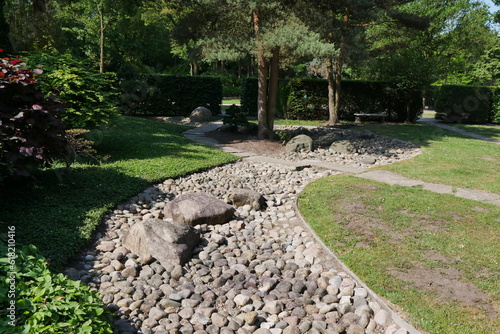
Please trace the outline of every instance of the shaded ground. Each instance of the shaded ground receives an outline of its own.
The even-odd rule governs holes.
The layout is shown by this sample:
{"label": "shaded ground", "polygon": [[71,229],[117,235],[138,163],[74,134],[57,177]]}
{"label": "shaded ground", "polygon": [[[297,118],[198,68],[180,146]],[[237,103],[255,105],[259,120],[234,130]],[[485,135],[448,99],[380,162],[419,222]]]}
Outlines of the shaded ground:
{"label": "shaded ground", "polygon": [[220,143],[235,149],[237,149],[262,155],[277,155],[285,152],[285,147],[280,141],[274,140],[260,140],[254,135],[232,132],[224,132],[214,131],[206,134],[207,137],[214,138]]}

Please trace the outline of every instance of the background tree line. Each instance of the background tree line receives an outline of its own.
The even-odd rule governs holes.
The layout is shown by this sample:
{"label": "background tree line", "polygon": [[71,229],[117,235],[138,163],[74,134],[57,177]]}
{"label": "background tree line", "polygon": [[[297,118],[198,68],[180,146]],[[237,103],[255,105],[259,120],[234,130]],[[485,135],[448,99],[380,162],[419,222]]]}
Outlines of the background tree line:
{"label": "background tree line", "polygon": [[[207,75],[221,76],[226,86],[238,86],[238,77],[259,76],[259,137],[270,137],[276,107],[277,81],[279,77],[323,77],[329,80],[329,99],[330,123],[336,123],[341,89],[340,78],[394,81],[405,87],[418,87],[434,83],[498,85],[500,71],[500,43],[494,22],[499,20],[499,14],[491,13],[483,2],[472,0],[270,0],[252,1],[230,0],[113,0],[1,0],[0,5],[0,47],[10,53],[28,55],[50,55],[41,59],[47,61],[54,58],[65,59],[74,66],[80,66],[89,72],[115,72],[126,88],[127,83],[146,74]],[[237,87],[231,93],[238,94]]]}

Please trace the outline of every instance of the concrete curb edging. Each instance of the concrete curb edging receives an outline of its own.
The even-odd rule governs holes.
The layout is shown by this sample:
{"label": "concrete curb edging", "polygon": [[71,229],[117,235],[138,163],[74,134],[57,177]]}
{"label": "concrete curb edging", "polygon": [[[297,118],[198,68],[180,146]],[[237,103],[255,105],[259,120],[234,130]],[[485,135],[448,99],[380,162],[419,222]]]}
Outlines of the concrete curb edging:
{"label": "concrete curb edging", "polygon": [[298,196],[296,197],[294,209],[296,213],[299,220],[307,229],[318,243],[320,244],[324,251],[336,261],[351,278],[355,280],[357,284],[367,290],[370,297],[380,305],[384,310],[388,312],[395,324],[406,330],[411,334],[425,334],[417,330],[412,326],[404,320],[397,314],[371,289],[353,272],[330,250],[319,237],[312,229],[303,216],[300,211],[298,207]]}

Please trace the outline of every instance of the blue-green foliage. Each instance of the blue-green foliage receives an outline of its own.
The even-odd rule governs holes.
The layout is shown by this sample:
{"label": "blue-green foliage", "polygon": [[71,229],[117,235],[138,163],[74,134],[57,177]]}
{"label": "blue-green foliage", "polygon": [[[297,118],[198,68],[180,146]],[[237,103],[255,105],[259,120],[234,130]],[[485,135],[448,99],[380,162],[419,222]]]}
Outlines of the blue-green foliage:
{"label": "blue-green foliage", "polygon": [[494,113],[492,105],[492,88],[484,86],[443,85],[440,89],[436,105],[436,118],[446,122],[459,123],[481,124],[491,122],[494,117]]}
{"label": "blue-green foliage", "polygon": [[102,334],[109,334],[113,333],[109,318],[109,311],[105,310],[96,290],[91,292],[88,287],[83,285],[78,281],[71,281],[61,274],[54,274],[47,267],[46,260],[33,245],[20,247],[20,245],[15,246],[16,258],[7,256],[13,250],[12,246],[9,250],[5,241],[0,239],[0,310],[14,309],[11,305],[11,301],[15,303],[15,317],[13,321],[9,317],[11,310],[1,316],[5,319],[0,322],[0,333],[36,334],[41,333]]}
{"label": "blue-green foliage", "polygon": [[117,79],[115,73],[99,73],[91,62],[79,60],[70,55],[54,55],[47,53],[29,55],[29,64],[35,67],[39,64],[43,65],[44,72],[40,81],[40,88],[44,94],[54,93],[63,103],[66,110],[60,119],[70,128],[93,128],[107,123],[118,115],[117,110],[118,95],[116,88]]}

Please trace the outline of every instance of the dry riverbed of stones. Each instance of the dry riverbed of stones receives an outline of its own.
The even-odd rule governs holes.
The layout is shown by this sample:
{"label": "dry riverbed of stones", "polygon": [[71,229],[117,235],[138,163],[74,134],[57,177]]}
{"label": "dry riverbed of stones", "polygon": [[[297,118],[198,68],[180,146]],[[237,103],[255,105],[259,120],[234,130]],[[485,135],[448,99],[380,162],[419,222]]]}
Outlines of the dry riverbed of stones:
{"label": "dry riverbed of stones", "polygon": [[[412,158],[421,153],[422,149],[413,143],[373,133],[369,131],[357,131],[342,129],[334,129],[326,127],[320,127],[308,128],[292,126],[277,126],[278,132],[285,134],[285,138],[292,138],[291,142],[287,143],[286,151],[276,157],[284,160],[298,162],[306,159],[323,161],[363,168],[369,168],[375,166],[385,165]],[[294,145],[293,142],[297,136],[310,140],[310,145]]]}
{"label": "dry riverbed of stones", "polygon": [[[71,279],[80,279],[93,289],[98,290],[105,305],[115,314],[114,321],[118,333],[228,333],[288,334],[303,333],[371,333],[402,334],[408,332],[395,324],[389,313],[346,273],[335,259],[327,253],[298,216],[295,206],[297,196],[307,183],[332,173],[310,168],[299,170],[288,167],[240,161],[153,186],[118,207],[106,217],[103,230],[96,235],[94,245],[82,255],[66,273]],[[266,209],[256,210],[250,205],[237,207],[233,219],[222,225],[202,225],[195,227],[201,232],[201,241],[193,251],[191,259],[183,266],[171,265],[163,266],[153,258],[142,258],[122,245],[123,235],[134,225],[152,218],[162,219],[165,205],[179,195],[194,191],[208,193],[229,202],[230,189],[245,188],[257,191],[265,197]]]}

